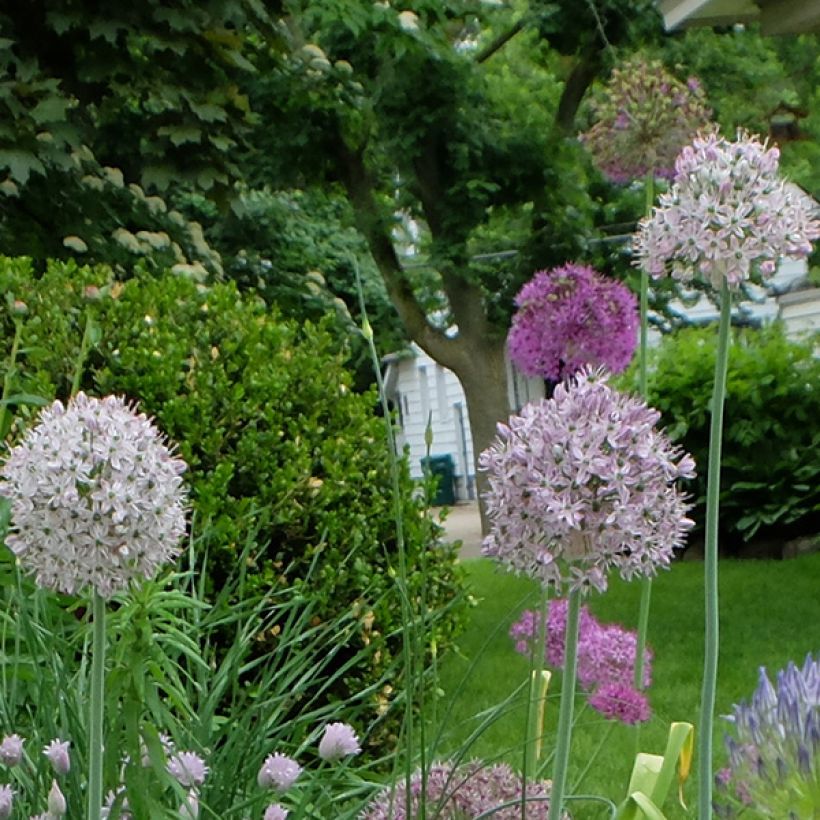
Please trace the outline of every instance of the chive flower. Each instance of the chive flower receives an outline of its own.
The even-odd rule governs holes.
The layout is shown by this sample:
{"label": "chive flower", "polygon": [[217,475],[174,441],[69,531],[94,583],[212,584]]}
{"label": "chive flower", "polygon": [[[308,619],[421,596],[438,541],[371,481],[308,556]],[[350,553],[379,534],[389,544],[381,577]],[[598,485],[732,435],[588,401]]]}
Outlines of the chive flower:
{"label": "chive flower", "polygon": [[11,531],[5,541],[25,569],[34,574],[38,585],[71,595],[91,589],[106,599],[136,579],[153,577],[159,568],[178,554],[178,544],[185,531],[186,493],[182,485],[183,460],[175,458],[150,420],[119,397],[92,398],[80,393],[65,405],[57,400],[40,414],[38,422],[11,451],[0,473],[0,493],[11,503]]}
{"label": "chive flower", "polygon": [[610,79],[600,94],[594,96],[591,102],[593,125],[580,138],[605,176],[615,183],[627,184],[652,172],[655,177],[670,179],[674,176],[674,161],[679,152],[711,119],[711,112],[705,103],[705,94],[698,79],[692,76],[684,83],[669,73],[660,61],[635,55],[613,70]]}
{"label": "chive flower", "polygon": [[603,276],[590,267],[575,263],[539,272],[522,287],[515,300],[517,311],[513,317],[507,341],[508,353],[513,363],[527,376],[537,376],[556,382],[575,373],[585,366],[603,366],[614,372],[621,372],[628,365],[636,346],[639,321],[636,298],[623,283]]}
{"label": "chive flower", "polygon": [[301,766],[294,759],[279,753],[274,753],[266,758],[258,773],[257,779],[258,785],[262,788],[274,789],[283,792],[290,788],[302,772]]}
{"label": "chive flower", "polygon": [[781,257],[804,257],[811,253],[813,241],[820,236],[820,227],[815,204],[801,189],[779,177],[779,150],[741,131],[733,143],[715,132],[702,134],[682,150],[676,161],[674,181],[669,191],[660,195],[658,208],[640,222],[634,248],[637,263],[656,279],[670,273],[674,279],[687,282],[698,274],[719,290],[725,277],[730,287],[736,288],[755,274],[765,280],[772,276]]}
{"label": "chive flower", "polygon": [[361,751],[357,735],[350,725],[340,722],[336,722],[326,725],[318,747],[319,758],[329,762],[337,762],[348,756],[358,755]]}
{"label": "chive flower", "polygon": [[23,758],[23,747],[24,739],[16,734],[11,734],[3,737],[2,742],[0,742],[0,762],[9,767],[17,766]]}
{"label": "chive flower", "polygon": [[637,398],[613,390],[604,371],[584,369],[570,383],[557,385],[552,398],[528,404],[505,424],[499,424],[497,438],[480,456],[480,466],[488,475],[489,488],[484,497],[491,530],[483,542],[483,554],[546,585],[582,591],[607,589],[607,573],[614,568],[628,581],[636,576],[651,576],[670,563],[674,549],[683,545],[685,533],[693,524],[686,516],[689,506],[674,481],[694,476],[694,461],[655,427],[660,415]]}

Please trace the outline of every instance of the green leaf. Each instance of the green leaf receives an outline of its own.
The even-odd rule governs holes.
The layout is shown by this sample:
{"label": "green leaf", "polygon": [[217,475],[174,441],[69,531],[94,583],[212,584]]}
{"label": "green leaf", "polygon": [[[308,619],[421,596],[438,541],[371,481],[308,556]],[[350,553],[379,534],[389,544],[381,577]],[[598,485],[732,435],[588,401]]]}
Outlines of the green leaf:
{"label": "green leaf", "polygon": [[228,118],[226,110],[221,106],[209,103],[203,103],[189,102],[190,108],[199,118],[205,122],[226,122]]}
{"label": "green leaf", "polygon": [[20,393],[7,397],[6,399],[0,400],[0,406],[9,405],[17,405],[26,404],[40,407],[45,406],[51,402],[47,399],[34,394]]}
{"label": "green leaf", "polygon": [[201,142],[202,133],[201,129],[195,126],[185,125],[177,125],[175,126],[165,126],[158,129],[158,134],[164,136],[168,136],[173,145],[177,146],[188,143],[197,143]]}
{"label": "green leaf", "polygon": [[161,191],[167,190],[174,176],[173,169],[167,165],[149,165],[144,168],[142,175],[142,183],[145,188],[154,187]]}
{"label": "green leaf", "polygon": [[31,116],[36,123],[40,125],[57,121],[62,121],[66,119],[66,112],[70,106],[70,101],[64,97],[56,96],[51,96],[40,101],[31,112]]}
{"label": "green leaf", "polygon": [[7,167],[12,178],[24,186],[28,180],[32,172],[43,174],[45,173],[44,167],[40,161],[33,153],[18,149],[6,149],[0,151],[0,167]]}

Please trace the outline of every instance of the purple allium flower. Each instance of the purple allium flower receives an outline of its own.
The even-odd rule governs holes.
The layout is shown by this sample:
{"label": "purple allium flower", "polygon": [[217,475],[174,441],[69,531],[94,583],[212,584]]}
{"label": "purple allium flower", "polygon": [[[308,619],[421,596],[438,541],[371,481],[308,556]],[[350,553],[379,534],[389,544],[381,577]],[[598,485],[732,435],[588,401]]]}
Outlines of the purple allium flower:
{"label": "purple allium flower", "polygon": [[754,137],[739,131],[737,141],[732,142],[714,132],[701,135],[677,157],[674,182],[670,190],[662,195],[652,215],[641,221],[635,241],[636,261],[656,278],[669,273],[676,279],[689,282],[697,273],[719,289],[724,278],[735,287],[757,272],[765,279],[774,274],[778,260],[783,256],[804,257],[811,253],[813,241],[820,236],[820,226],[814,202],[796,186],[788,184],[778,176],[779,152],[776,147],[769,148]]}
{"label": "purple allium flower", "polygon": [[480,457],[481,468],[489,473],[489,489],[484,498],[491,529],[483,544],[483,553],[546,584],[586,591],[591,587],[604,592],[609,570],[616,567],[624,579],[654,575],[659,567],[667,566],[692,523],[685,515],[689,507],[673,481],[694,475],[694,462],[654,427],[661,415],[638,399],[609,388],[605,372],[584,370],[569,384],[557,385],[553,398],[525,405],[520,415],[511,415],[508,424],[498,424],[498,438]]}
{"label": "purple allium flower", "polygon": [[10,817],[13,807],[14,791],[10,785],[2,785],[0,788],[0,820],[4,820]]}
{"label": "purple allium flower", "polygon": [[291,758],[278,753],[274,753],[266,758],[258,774],[257,780],[260,787],[265,788],[272,788],[282,792],[290,788],[302,772],[301,766]]}
{"label": "purple allium flower", "polygon": [[630,725],[649,720],[650,710],[648,700],[645,694],[636,690],[632,686],[619,683],[607,683],[599,687],[590,697],[588,702],[591,707],[606,717]]}
{"label": "purple allium flower", "polygon": [[204,783],[209,770],[202,757],[193,752],[183,751],[175,753],[168,759],[166,768],[169,774],[177,780],[182,786],[190,787]]}
{"label": "purple allium flower", "polygon": [[178,543],[185,530],[186,494],[180,480],[186,464],[172,455],[159,432],[143,414],[138,414],[121,398],[110,396],[101,400],[79,393],[65,408],[58,400],[42,412],[38,422],[12,450],[0,473],[0,493],[11,501],[12,531],[6,541],[23,566],[36,575],[37,584],[70,594],[90,587],[106,598],[125,587],[133,579],[152,577],[160,566],[178,554]]}
{"label": "purple allium flower", "polygon": [[733,732],[725,738],[729,755],[729,772],[720,774],[725,791],[716,797],[716,808],[725,816],[734,817],[732,806],[738,804],[751,808],[755,816],[791,818],[814,817],[818,808],[817,797],[820,784],[820,655],[815,661],[809,653],[801,669],[791,661],[786,668],[778,672],[774,686],[764,668],[760,669],[758,686],[750,701],[734,706],[732,715],[726,717],[733,725]]}
{"label": "purple allium flower", "polygon": [[[578,669],[578,679],[582,686],[589,688],[603,684],[612,684],[631,687],[634,682],[638,637],[636,632],[615,624],[599,625],[595,629],[591,629],[584,635],[583,646],[579,646]],[[643,686],[648,687],[651,682],[651,670],[652,654],[649,648],[644,649]]]}
{"label": "purple allium flower", "polygon": [[361,750],[356,733],[350,725],[340,722],[335,722],[325,726],[323,735],[318,747],[319,757],[326,761],[336,762],[348,756],[360,754]]}
{"label": "purple allium flower", "polygon": [[[522,779],[506,764],[487,765],[478,760],[459,765],[449,762],[433,763],[428,770],[426,785],[426,816],[447,820],[460,820],[464,818],[473,818],[506,802],[516,800],[517,804],[493,813],[493,818],[499,820],[519,820],[521,816]],[[406,785],[404,779],[383,790],[361,815],[361,820],[414,820],[419,816],[422,785],[421,771],[415,771],[411,781],[411,801],[412,813],[408,816],[406,808]],[[528,800],[526,817],[532,820],[546,820],[549,812],[550,781],[527,781],[526,792]]]}
{"label": "purple allium flower", "polygon": [[43,749],[43,753],[49,760],[56,774],[61,775],[69,774],[70,769],[70,758],[69,753],[70,741],[62,741],[58,739],[54,739]]}
{"label": "purple allium flower", "polygon": [[267,807],[264,815],[263,820],[287,820],[289,812],[278,803],[276,804],[272,804]]}
{"label": "purple allium flower", "polygon": [[56,817],[62,817],[67,812],[67,805],[66,800],[56,780],[52,780],[52,784],[48,795],[47,804],[49,815]]}
{"label": "purple allium flower", "polygon": [[668,73],[660,61],[647,59],[636,55],[614,70],[603,92],[593,98],[591,105],[594,125],[580,137],[603,173],[615,183],[628,183],[652,171],[656,177],[672,178],[675,158],[683,146],[689,142],[699,130],[709,123],[712,113],[705,104],[705,96],[696,78],[690,78],[685,85]]}
{"label": "purple allium flower", "polygon": [[0,746],[0,762],[9,767],[15,766],[19,764],[23,755],[23,747],[24,739],[15,733],[4,737]]}
{"label": "purple allium flower", "polygon": [[636,298],[624,284],[604,277],[588,266],[569,264],[552,270],[538,272],[521,290],[515,300],[518,310],[513,318],[507,341],[509,357],[523,373],[555,381],[572,375],[585,365],[604,366],[617,373],[628,365],[636,346],[639,321]]}

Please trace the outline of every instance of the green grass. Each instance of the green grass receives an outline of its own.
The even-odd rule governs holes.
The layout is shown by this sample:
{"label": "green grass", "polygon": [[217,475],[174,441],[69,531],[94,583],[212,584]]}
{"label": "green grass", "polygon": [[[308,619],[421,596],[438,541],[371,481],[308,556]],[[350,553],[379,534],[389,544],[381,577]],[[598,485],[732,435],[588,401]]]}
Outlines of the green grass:
{"label": "green grass", "polygon": [[[787,561],[722,561],[720,566],[721,634],[717,715],[728,714],[733,703],[750,697],[756,685],[759,666],[766,666],[772,674],[792,660],[802,662],[807,653],[820,650],[820,595],[820,554]],[[529,661],[516,653],[506,631],[523,609],[537,606],[538,591],[533,583],[504,573],[484,558],[465,562],[475,603],[469,627],[459,642],[459,654],[449,656],[440,663],[440,685],[444,693],[438,708],[440,740],[435,756],[440,758],[457,753],[480,722],[475,716],[499,703],[529,676]],[[670,721],[687,721],[697,725],[703,657],[703,564],[678,563],[654,581],[649,641],[654,653],[653,682],[649,692],[654,717],[640,731],[640,751],[662,753]],[[579,793],[602,794],[617,802],[623,797],[636,750],[636,731],[619,725],[612,727],[606,744],[584,780]],[[502,759],[521,769],[525,716],[520,706],[487,728],[470,748],[465,758]],[[598,619],[634,628],[637,621],[640,583],[625,584],[616,578],[605,595],[592,595],[587,603]],[[576,705],[577,720],[571,753],[570,786],[590,760],[609,723],[589,709],[579,711],[581,698]],[[547,711],[547,752],[554,746],[561,678],[554,674]],[[576,819],[605,817],[591,804],[575,803],[572,809]],[[723,738],[725,721],[716,721],[716,769],[724,763]],[[696,802],[696,764],[686,788],[687,804]],[[690,816],[671,799],[667,803],[669,819]]]}

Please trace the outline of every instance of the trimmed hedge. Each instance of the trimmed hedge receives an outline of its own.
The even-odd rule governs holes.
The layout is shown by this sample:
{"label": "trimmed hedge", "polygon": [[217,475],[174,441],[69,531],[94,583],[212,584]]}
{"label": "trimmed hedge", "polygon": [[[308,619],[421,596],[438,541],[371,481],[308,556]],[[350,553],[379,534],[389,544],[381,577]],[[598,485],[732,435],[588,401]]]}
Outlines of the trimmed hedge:
{"label": "trimmed hedge", "polygon": [[[280,321],[261,300],[243,297],[232,283],[204,286],[177,276],[140,274],[124,283],[115,282],[111,270],[54,262],[38,277],[26,259],[0,259],[0,284],[8,298],[2,314],[7,357],[14,328],[9,307],[15,298],[26,302],[22,347],[13,392],[66,398],[89,309],[100,332],[82,377],[82,388],[97,395],[115,393],[136,399],[177,446],[188,464],[195,526],[202,531],[207,521],[212,561],[208,582],[217,585],[242,542],[248,514],[258,510],[263,519],[264,558],[251,568],[251,582],[267,589],[299,581],[318,556],[320,572],[313,574],[308,595],[321,602],[319,618],[352,608],[362,615],[361,642],[370,648],[366,666],[356,667],[332,696],[341,700],[380,682],[400,650],[401,626],[398,595],[384,596],[395,584],[392,578],[397,550],[384,422],[374,414],[377,395],[352,392],[343,352],[323,326]],[[445,647],[461,624],[464,602],[453,548],[441,544],[416,495],[405,463],[401,467],[402,508],[412,597],[426,589],[430,637]],[[17,407],[16,433],[36,409],[23,404]],[[388,699],[386,691],[373,691],[373,709],[382,712]],[[87,286],[103,289],[96,299],[88,299]]]}
{"label": "trimmed hedge", "polygon": [[[729,356],[724,423],[720,503],[720,528],[729,553],[744,555],[752,538],[782,540],[820,531],[820,364],[811,341],[799,342],[788,340],[779,324],[763,328],[734,330]],[[717,340],[716,327],[683,329],[666,337],[652,354],[648,401],[662,413],[662,423],[671,437],[694,456],[699,469],[692,490],[696,506],[693,516],[700,530],[704,521],[711,397]],[[637,373],[634,365],[624,379],[630,389],[637,390]]]}

